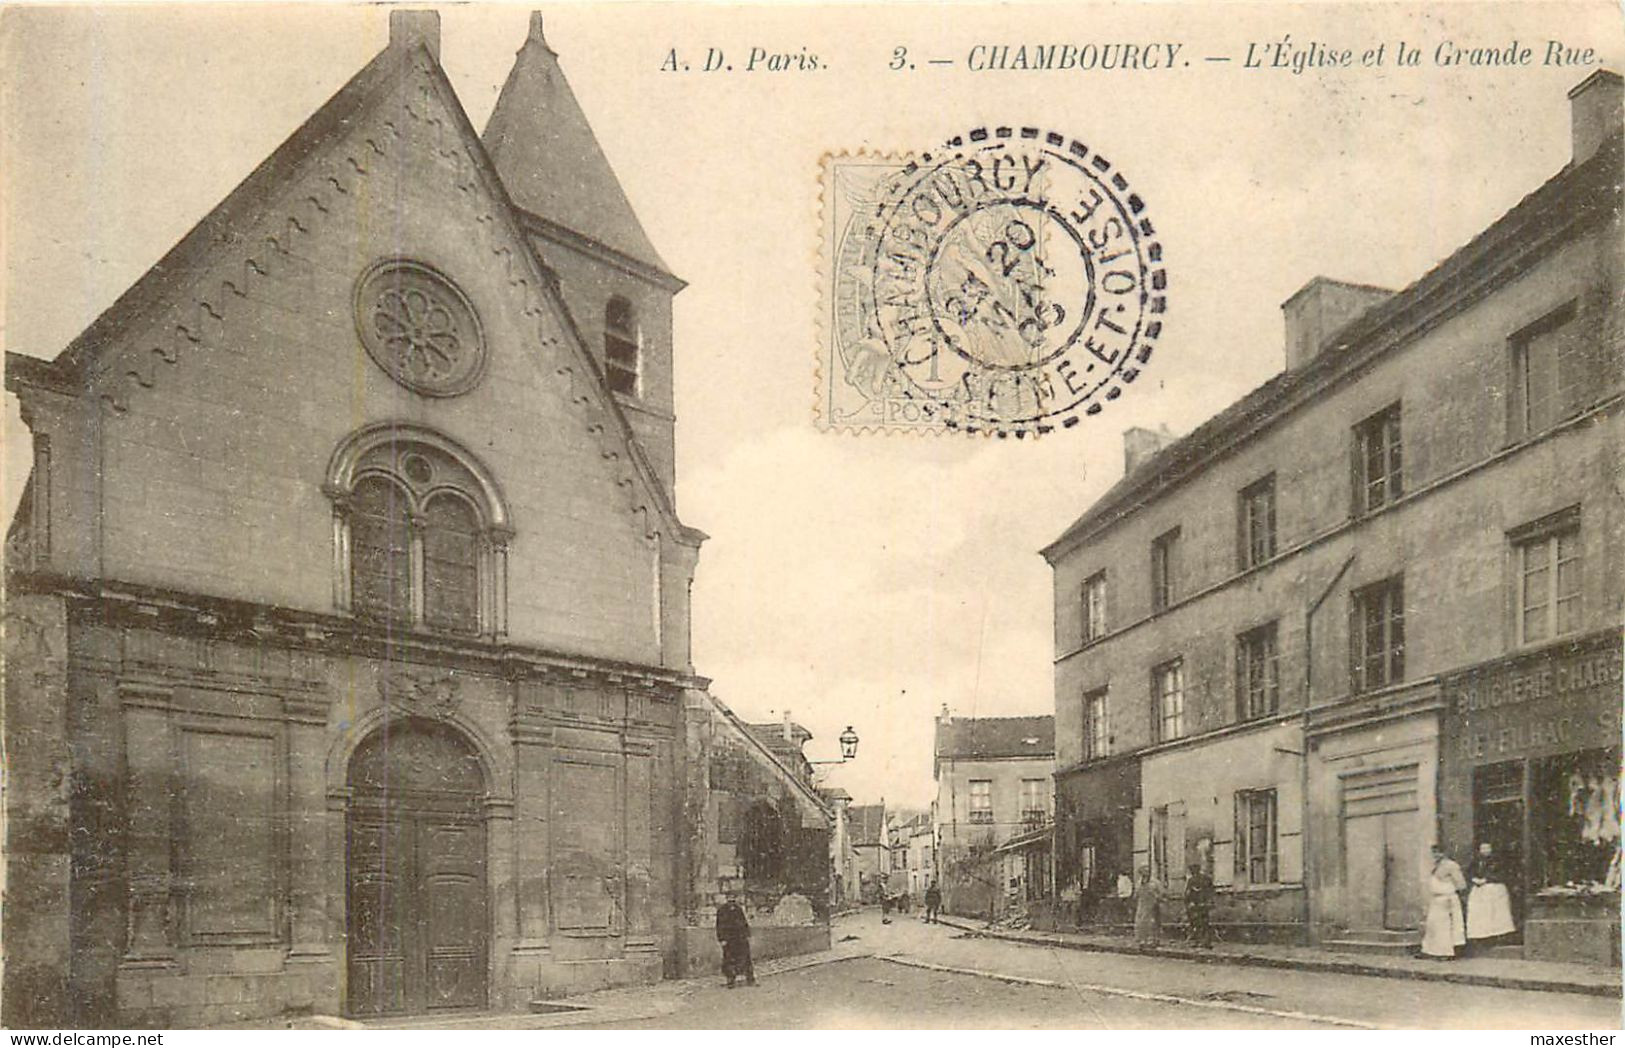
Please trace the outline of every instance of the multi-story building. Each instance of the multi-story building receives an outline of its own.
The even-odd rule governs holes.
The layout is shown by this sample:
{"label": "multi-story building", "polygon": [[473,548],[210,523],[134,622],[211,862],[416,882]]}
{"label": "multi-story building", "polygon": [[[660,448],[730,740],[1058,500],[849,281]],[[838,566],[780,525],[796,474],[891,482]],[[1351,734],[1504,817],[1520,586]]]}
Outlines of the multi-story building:
{"label": "multi-story building", "polygon": [[1060,881],[1090,902],[1113,897],[1119,875],[1146,866],[1177,894],[1191,864],[1208,867],[1219,887],[1216,920],[1231,937],[1402,940],[1418,926],[1429,844],[1437,843],[1464,863],[1477,842],[1491,841],[1514,869],[1516,910],[1529,956],[1618,956],[1618,806],[1622,544],[1621,463],[1621,78],[1599,70],[1572,90],[1572,160],[1469,243],[1398,293],[1317,278],[1285,302],[1286,370],[1168,447],[1148,432],[1130,431],[1125,476],[1043,552],[1053,567]]}
{"label": "multi-story building", "polygon": [[912,900],[918,903],[923,901],[925,891],[936,880],[935,853],[935,835],[930,813],[922,813],[909,820],[905,834],[906,840],[908,880],[907,888]]}
{"label": "multi-story building", "polygon": [[864,903],[877,903],[886,888],[891,865],[885,805],[883,800],[878,804],[853,806],[848,809],[852,844],[856,857],[859,899]]}
{"label": "multi-story building", "polygon": [[945,709],[936,721],[934,764],[937,797],[933,807],[938,851],[937,864],[946,912],[979,916],[991,915],[1003,902],[1006,885],[995,850],[1013,836],[1042,826],[1051,818],[1055,753],[1055,718],[1051,715],[989,718],[954,718]]}

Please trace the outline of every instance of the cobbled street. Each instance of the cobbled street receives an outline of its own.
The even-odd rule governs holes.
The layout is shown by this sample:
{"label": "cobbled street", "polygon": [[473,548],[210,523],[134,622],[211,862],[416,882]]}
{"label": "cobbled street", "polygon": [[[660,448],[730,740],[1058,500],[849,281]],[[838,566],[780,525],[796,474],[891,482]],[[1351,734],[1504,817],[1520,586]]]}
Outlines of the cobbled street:
{"label": "cobbled street", "polygon": [[659,1015],[610,1022],[570,1024],[586,1028],[672,1029],[733,1028],[1078,1028],[1087,1029],[1222,1028],[1272,1029],[1409,1028],[1619,1029],[1620,1001],[1567,993],[1545,993],[1388,978],[1304,972],[1050,948],[980,938],[909,915],[883,925],[878,914],[865,913],[836,922],[837,946],[847,959],[763,977],[756,988],[725,989],[716,978],[680,984]]}

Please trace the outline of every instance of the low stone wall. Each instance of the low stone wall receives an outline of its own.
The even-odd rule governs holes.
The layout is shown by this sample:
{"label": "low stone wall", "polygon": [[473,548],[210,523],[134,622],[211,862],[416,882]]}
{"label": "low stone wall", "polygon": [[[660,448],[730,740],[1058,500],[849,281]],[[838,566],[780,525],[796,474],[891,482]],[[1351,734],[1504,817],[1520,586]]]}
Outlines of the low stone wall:
{"label": "low stone wall", "polygon": [[[831,933],[828,923],[797,926],[760,926],[752,928],[751,939],[753,964],[772,959],[825,951],[831,949]],[[677,929],[678,977],[683,978],[717,972],[721,969],[721,945],[717,940],[713,926],[688,926]]]}

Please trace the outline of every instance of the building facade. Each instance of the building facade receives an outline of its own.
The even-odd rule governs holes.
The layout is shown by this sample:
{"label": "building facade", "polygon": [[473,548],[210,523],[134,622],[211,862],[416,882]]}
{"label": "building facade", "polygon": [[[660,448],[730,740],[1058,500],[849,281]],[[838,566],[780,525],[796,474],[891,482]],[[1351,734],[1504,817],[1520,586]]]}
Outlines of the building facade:
{"label": "building facade", "polygon": [[924,893],[937,879],[935,852],[935,832],[929,813],[919,815],[910,820],[907,827],[906,838],[908,881],[907,890],[913,902],[923,905]]}
{"label": "building facade", "polygon": [[829,948],[832,895],[828,861],[836,814],[815,788],[801,747],[811,734],[794,724],[761,726],[744,723],[725,703],[706,693],[690,693],[685,721],[687,777],[683,824],[690,866],[682,880],[687,892],[675,948],[678,977],[721,969],[721,947],[715,936],[716,906],[732,895],[746,908],[752,928],[752,955],[763,960]]}
{"label": "building facade", "polygon": [[[7,1026],[184,1026],[308,1011],[359,1016],[525,1006],[534,996],[657,977],[683,967],[685,929],[700,926],[727,876],[705,874],[710,837],[694,821],[717,802],[706,779],[717,750],[755,745],[714,707],[690,661],[688,592],[704,536],[679,520],[674,503],[671,298],[682,287],[647,240],[534,17],[484,135],[475,134],[439,63],[438,18],[431,12],[391,12],[389,45],[72,344],[50,361],[8,353],[5,374],[33,437],[33,468],[7,540],[5,1016]],[[801,850],[814,850],[822,807],[756,745],[741,794],[772,803]]]}
{"label": "building facade", "polygon": [[1146,866],[1176,894],[1193,864],[1210,870],[1219,889],[1214,919],[1229,938],[1403,943],[1416,935],[1431,843],[1465,861],[1486,840],[1510,861],[1527,956],[1617,957],[1622,506],[1619,494],[1622,318],[1619,76],[1599,71],[1572,91],[1573,160],[1467,245],[1398,293],[1317,278],[1286,302],[1286,371],[1176,442],[1131,432],[1124,477],[1044,552],[1054,571],[1059,879],[1083,920],[1121,921],[1117,879]]}
{"label": "building facade", "polygon": [[945,708],[935,724],[934,767],[937,795],[933,806],[939,878],[945,912],[969,916],[994,917],[1004,906],[1008,888],[1003,859],[995,850],[1013,837],[1044,826],[1052,817],[1055,758],[1055,718],[1049,715],[993,718],[955,718]]}
{"label": "building facade", "polygon": [[883,799],[879,804],[853,806],[848,809],[850,829],[858,883],[858,897],[861,904],[877,904],[885,891],[891,869],[891,853],[888,837],[885,805]]}

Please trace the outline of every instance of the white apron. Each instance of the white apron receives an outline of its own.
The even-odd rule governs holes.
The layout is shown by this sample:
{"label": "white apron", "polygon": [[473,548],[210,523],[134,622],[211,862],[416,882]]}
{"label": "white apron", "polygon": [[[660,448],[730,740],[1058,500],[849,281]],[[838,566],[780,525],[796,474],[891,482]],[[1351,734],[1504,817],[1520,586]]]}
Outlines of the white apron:
{"label": "white apron", "polygon": [[1468,898],[1466,933],[1469,939],[1484,939],[1514,933],[1516,929],[1511,912],[1509,892],[1505,884],[1490,882],[1474,886]]}
{"label": "white apron", "polygon": [[1459,898],[1452,881],[1433,873],[1428,880],[1429,900],[1424,925],[1424,932],[1421,947],[1424,954],[1431,956],[1453,957],[1456,948],[1466,943],[1464,922]]}

